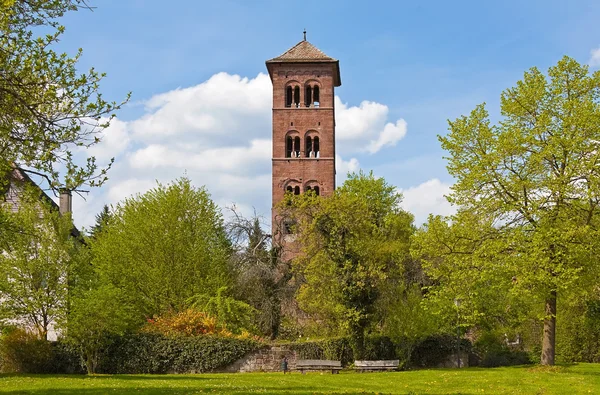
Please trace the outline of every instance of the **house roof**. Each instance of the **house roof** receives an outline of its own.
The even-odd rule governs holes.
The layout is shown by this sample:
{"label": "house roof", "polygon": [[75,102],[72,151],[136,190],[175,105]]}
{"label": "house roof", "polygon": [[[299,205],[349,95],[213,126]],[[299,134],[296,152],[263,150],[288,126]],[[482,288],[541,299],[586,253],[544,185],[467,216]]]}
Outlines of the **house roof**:
{"label": "house roof", "polygon": [[270,67],[272,64],[287,63],[333,63],[335,70],[334,80],[335,86],[341,86],[341,80],[339,68],[339,61],[327,55],[308,41],[304,39],[289,49],[279,56],[266,61],[267,68],[272,79],[272,68]]}
{"label": "house roof", "polygon": [[[59,211],[59,206],[38,184],[33,181],[26,171],[19,167],[15,166],[14,165],[8,176],[9,185],[15,183],[26,183],[34,186],[39,192],[40,199],[48,203],[55,210]],[[76,238],[80,239],[81,234],[79,230],[74,226],[71,231],[71,235]],[[19,203],[13,202],[17,204]]]}

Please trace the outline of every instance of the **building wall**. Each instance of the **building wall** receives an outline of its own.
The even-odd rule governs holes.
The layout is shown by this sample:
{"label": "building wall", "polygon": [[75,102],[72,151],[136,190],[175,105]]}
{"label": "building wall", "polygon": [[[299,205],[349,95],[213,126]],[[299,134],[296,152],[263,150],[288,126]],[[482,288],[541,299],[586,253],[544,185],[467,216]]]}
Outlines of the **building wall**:
{"label": "building wall", "polygon": [[[275,237],[280,236],[277,231],[282,228],[275,208],[284,197],[287,186],[299,186],[302,194],[308,186],[318,186],[320,195],[326,196],[332,194],[335,188],[335,141],[334,76],[336,71],[334,63],[284,63],[272,65],[273,103],[272,141],[273,145],[272,180],[272,204],[274,208],[272,215],[272,231]],[[319,105],[307,107],[305,103],[306,84],[319,85]],[[286,157],[286,136],[300,137],[300,157]],[[300,106],[286,107],[286,90],[288,86],[300,86]],[[319,157],[306,157],[306,140],[308,136],[319,137]]]}

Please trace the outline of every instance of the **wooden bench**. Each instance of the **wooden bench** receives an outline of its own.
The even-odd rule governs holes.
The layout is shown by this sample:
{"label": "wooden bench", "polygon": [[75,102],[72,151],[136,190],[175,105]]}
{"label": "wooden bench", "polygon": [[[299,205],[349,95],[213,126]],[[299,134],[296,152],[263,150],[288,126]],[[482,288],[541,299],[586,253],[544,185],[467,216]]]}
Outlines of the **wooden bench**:
{"label": "wooden bench", "polygon": [[337,374],[342,368],[341,361],[327,360],[298,360],[296,363],[296,369],[301,371],[302,375],[308,370],[330,370],[332,374]]}
{"label": "wooden bench", "polygon": [[397,370],[399,365],[399,360],[388,360],[370,361],[364,360],[360,361],[356,360],[354,364],[356,370],[358,370],[362,372],[367,371],[384,371]]}

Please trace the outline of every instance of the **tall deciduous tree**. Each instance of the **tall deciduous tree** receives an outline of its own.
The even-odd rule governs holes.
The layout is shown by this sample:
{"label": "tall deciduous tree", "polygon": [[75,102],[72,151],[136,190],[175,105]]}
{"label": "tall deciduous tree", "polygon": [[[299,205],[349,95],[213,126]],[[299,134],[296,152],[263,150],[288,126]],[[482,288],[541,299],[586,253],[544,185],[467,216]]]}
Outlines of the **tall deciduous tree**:
{"label": "tall deciduous tree", "polygon": [[[15,165],[45,177],[52,189],[66,188],[74,191],[82,185],[98,186],[105,181],[107,168],[99,168],[93,156],[81,164],[73,158],[76,151],[99,142],[99,134],[109,123],[114,111],[120,107],[119,103],[105,101],[100,92],[100,83],[104,75],[92,69],[86,73],[80,73],[76,67],[82,51],[72,56],[52,50],[65,30],[57,20],[65,14],[88,5],[82,0],[1,0],[0,5],[0,180],[9,167]],[[59,168],[65,169],[59,176]]]}
{"label": "tall deciduous tree", "polygon": [[[470,255],[476,255],[478,261],[496,259],[510,277],[515,287],[539,295],[544,301],[544,324],[541,362],[551,366],[555,360],[555,335],[558,295],[585,288],[585,281],[598,277],[593,253],[598,239],[600,192],[600,71],[590,73],[587,67],[565,56],[558,64],[550,68],[547,76],[535,68],[530,69],[516,85],[501,94],[501,120],[493,126],[484,104],[479,105],[470,114],[450,122],[450,134],[439,137],[443,147],[449,154],[448,170],[457,180],[448,199],[494,229],[482,233],[495,242],[485,241],[478,232],[469,232],[472,239]],[[459,226],[462,219],[457,216],[453,226]],[[467,221],[464,226],[471,226],[474,221]],[[479,276],[474,269],[470,275]]]}
{"label": "tall deciduous tree", "polygon": [[145,194],[130,198],[119,204],[115,209],[109,226],[99,234],[92,246],[94,264],[100,275],[100,281],[118,288],[140,317],[151,317],[169,311],[180,311],[186,307],[190,298],[204,294],[214,296],[221,287],[230,285],[232,281],[227,261],[231,250],[220,211],[204,188],[194,188],[188,179],[183,178],[168,185],[159,185]]}
{"label": "tall deciduous tree", "polygon": [[301,240],[303,252],[295,261],[296,268],[305,280],[298,293],[301,306],[310,312],[317,313],[327,312],[341,323],[351,336],[356,359],[364,357],[364,332],[373,322],[375,315],[375,305],[381,293],[381,288],[391,274],[403,270],[402,264],[409,256],[409,238],[412,233],[412,215],[400,209],[401,195],[383,179],[362,173],[350,175],[348,180],[329,197],[319,197],[309,193],[300,198],[297,206],[298,234],[297,240]]}
{"label": "tall deciduous tree", "polygon": [[0,319],[5,324],[13,322],[23,324],[35,329],[41,337],[46,338],[49,330],[65,317],[68,305],[68,292],[71,276],[77,274],[81,247],[72,235],[73,226],[69,215],[62,216],[49,203],[39,199],[39,191],[32,188],[32,191],[23,191],[17,212],[7,214],[14,231],[10,243],[6,243],[0,251]]}
{"label": "tall deciduous tree", "polygon": [[257,310],[257,325],[263,335],[273,339],[278,336],[282,317],[282,305],[292,300],[294,295],[294,287],[289,283],[292,277],[289,262],[284,262],[281,258],[280,249],[273,245],[271,235],[264,232],[261,226],[261,219],[255,215],[249,218],[244,217],[233,208],[231,218],[228,222],[227,226],[235,251],[232,257],[233,269],[236,283],[234,289],[236,297],[247,302]]}

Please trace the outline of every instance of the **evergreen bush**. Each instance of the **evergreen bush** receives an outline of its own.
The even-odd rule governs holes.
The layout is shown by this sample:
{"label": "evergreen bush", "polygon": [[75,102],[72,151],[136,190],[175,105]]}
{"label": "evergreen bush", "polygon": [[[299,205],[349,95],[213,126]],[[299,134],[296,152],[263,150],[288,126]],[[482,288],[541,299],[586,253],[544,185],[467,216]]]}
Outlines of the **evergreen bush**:
{"label": "evergreen bush", "polygon": [[138,333],[120,337],[114,340],[104,352],[99,364],[98,371],[102,373],[122,374],[207,372],[227,366],[247,354],[260,348],[262,344],[250,339],[228,338],[213,336],[198,336],[194,337],[176,336],[167,336],[150,333]]}

